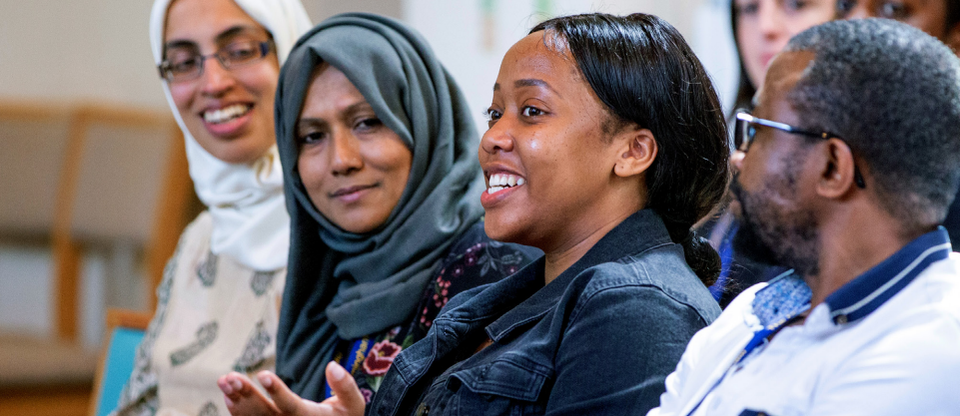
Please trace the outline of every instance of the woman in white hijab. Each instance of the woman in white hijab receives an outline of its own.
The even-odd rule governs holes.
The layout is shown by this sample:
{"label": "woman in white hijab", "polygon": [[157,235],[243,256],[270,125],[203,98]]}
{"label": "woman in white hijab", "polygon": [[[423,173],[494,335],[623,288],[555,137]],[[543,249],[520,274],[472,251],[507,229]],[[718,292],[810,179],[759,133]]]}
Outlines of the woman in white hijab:
{"label": "woman in white hijab", "polygon": [[273,106],[279,69],[297,38],[312,26],[299,0],[155,0],[149,27],[154,59],[158,65],[164,92],[185,137],[190,173],[201,201],[208,207],[183,233],[176,252],[168,263],[158,293],[158,307],[137,354],[134,372],[124,388],[116,414],[172,414],[205,415],[227,414],[216,379],[228,370],[250,373],[274,367],[278,314],[285,281],[289,238],[289,218],[284,205],[282,177],[274,133]]}

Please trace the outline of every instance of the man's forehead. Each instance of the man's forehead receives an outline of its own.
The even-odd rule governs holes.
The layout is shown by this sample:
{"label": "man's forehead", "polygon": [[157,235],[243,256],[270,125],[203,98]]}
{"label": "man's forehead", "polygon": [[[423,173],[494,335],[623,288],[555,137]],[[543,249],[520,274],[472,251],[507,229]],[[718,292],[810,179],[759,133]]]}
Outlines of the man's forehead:
{"label": "man's forehead", "polygon": [[813,62],[815,55],[812,51],[791,51],[778,54],[770,63],[763,85],[754,98],[754,104],[758,112],[763,112],[764,108],[775,103],[784,101],[789,93],[804,76],[806,70]]}

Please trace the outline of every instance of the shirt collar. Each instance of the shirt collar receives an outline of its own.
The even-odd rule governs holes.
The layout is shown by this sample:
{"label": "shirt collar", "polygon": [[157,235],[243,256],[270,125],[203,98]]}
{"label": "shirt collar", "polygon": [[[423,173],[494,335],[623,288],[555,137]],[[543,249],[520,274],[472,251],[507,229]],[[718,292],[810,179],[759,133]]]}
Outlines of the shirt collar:
{"label": "shirt collar", "polygon": [[[882,262],[841,287],[824,300],[830,311],[830,317],[836,325],[858,320],[868,315],[898,293],[932,263],[948,258],[951,249],[948,234],[943,227],[918,237]],[[810,298],[812,293],[802,279],[791,270],[774,279],[764,288],[757,292],[752,304],[753,312],[765,329],[774,329],[809,309]]]}
{"label": "shirt collar", "polygon": [[876,266],[846,284],[826,298],[825,303],[829,306],[831,319],[837,324],[856,321],[871,313],[899,292],[932,263],[948,258],[951,246],[947,232],[942,226],[938,229],[922,235]]}
{"label": "shirt collar", "polygon": [[[580,259],[549,284],[543,287],[523,302],[513,307],[485,329],[492,340],[499,341],[510,335],[511,331],[524,327],[529,323],[537,321],[555,307],[575,277],[588,268],[602,263],[615,261],[630,255],[636,254],[660,245],[671,243],[670,237],[661,219],[653,210],[645,209],[633,214],[610,231],[599,241]],[[539,278],[542,284],[544,263],[539,261],[527,267],[539,267],[538,273],[528,273],[526,278]]]}

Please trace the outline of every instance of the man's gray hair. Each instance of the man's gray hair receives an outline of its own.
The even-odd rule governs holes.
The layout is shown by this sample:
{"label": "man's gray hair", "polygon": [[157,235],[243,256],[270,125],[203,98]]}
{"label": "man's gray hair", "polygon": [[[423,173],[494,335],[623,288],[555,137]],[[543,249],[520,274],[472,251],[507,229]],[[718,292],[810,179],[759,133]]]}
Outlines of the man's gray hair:
{"label": "man's gray hair", "polygon": [[876,184],[882,207],[900,221],[906,231],[942,222],[960,184],[960,61],[949,48],[936,39],[910,26],[886,18],[830,22],[805,31],[792,38],[784,51],[813,51],[814,59],[787,98],[799,115],[803,126],[808,129],[818,128],[839,135],[863,162]]}

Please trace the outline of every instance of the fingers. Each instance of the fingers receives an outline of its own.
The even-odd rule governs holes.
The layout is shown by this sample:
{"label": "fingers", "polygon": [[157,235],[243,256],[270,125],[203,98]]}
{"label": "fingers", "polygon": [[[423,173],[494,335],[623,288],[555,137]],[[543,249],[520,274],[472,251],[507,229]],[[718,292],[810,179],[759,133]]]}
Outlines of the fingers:
{"label": "fingers", "polygon": [[283,381],[273,373],[268,371],[263,371],[257,374],[257,379],[271,397],[282,415],[307,415],[311,413],[304,405],[313,402],[303,399],[289,389]]}
{"label": "fingers", "polygon": [[225,402],[228,410],[233,415],[274,415],[279,414],[279,411],[273,403],[257,389],[247,377],[237,372],[232,372],[219,378],[217,382],[218,386],[225,395]]}
{"label": "fingers", "polygon": [[330,362],[326,368],[326,379],[331,389],[337,400],[333,401],[329,401],[331,406],[336,407],[340,415],[362,416],[364,413],[366,402],[356,383],[355,379],[342,367],[334,362]]}

